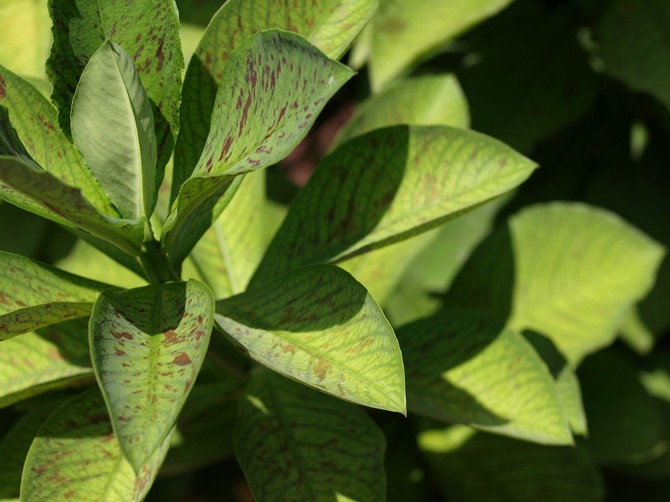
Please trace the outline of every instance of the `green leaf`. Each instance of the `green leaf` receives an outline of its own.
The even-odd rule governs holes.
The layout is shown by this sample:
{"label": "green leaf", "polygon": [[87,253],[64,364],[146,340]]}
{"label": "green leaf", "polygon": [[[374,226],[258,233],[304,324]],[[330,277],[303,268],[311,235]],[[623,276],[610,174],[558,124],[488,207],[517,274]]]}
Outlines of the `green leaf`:
{"label": "green leaf", "polygon": [[37,166],[32,161],[19,159],[12,156],[0,155],[0,198],[17,206],[68,227],[78,228],[102,240],[112,244],[120,250],[131,256],[139,255],[144,233],[142,220],[125,220],[102,215],[82,195],[81,190],[71,187]]}
{"label": "green leaf", "polygon": [[0,251],[0,341],[41,327],[71,319],[88,316],[99,293],[110,286],[92,281],[64,272],[52,267],[21,256]]}
{"label": "green leaf", "polygon": [[373,89],[379,91],[389,82],[430,52],[436,49],[484,19],[495,14],[509,4],[513,0],[453,0],[446,2],[439,0],[425,0],[421,2],[410,0],[385,0],[380,3],[380,8],[373,21],[372,28],[373,32],[370,59],[370,76]]}
{"label": "green leaf", "polygon": [[106,292],[100,295],[91,316],[89,336],[94,370],[107,404],[115,431],[125,456],[138,472],[169,434],[200,370],[207,349],[213,321],[214,300],[210,290],[199,282],[191,280],[187,283],[168,283],[119,292]]}
{"label": "green leaf", "polygon": [[[58,126],[56,111],[50,103],[29,83],[0,66],[0,111],[5,106],[9,115],[9,123],[0,124],[0,139],[6,135],[12,135],[11,127],[15,128],[21,143],[27,152],[38,165],[65,184],[80,188],[84,197],[99,212],[108,216],[119,217],[118,213],[85,164],[81,155],[63,134]],[[0,140],[0,154],[13,154],[18,152],[4,150]]]}
{"label": "green leaf", "polygon": [[[235,446],[238,460],[247,478],[252,494],[256,500],[268,501],[289,500],[296,502],[322,500],[354,500],[364,502],[385,500],[385,477],[383,461],[386,446],[384,436],[363,410],[315,392],[266,371],[258,371],[253,374],[245,396],[240,401],[238,418],[235,431]],[[268,469],[268,462],[272,463],[274,469]]]}
{"label": "green leaf", "polygon": [[469,115],[468,104],[459,83],[453,75],[445,74],[421,76],[405,80],[379,94],[374,95],[365,101],[343,128],[338,138],[338,143],[341,144],[352,138],[378,128],[404,124],[413,125],[447,125],[466,129],[469,124]]}
{"label": "green leaf", "polygon": [[650,290],[664,251],[657,243],[612,213],[580,204],[554,203],[531,207],[520,212],[510,220],[516,267],[512,318],[508,324],[515,329],[531,329],[549,337],[574,365],[586,355],[609,344],[613,340],[630,307],[639,301]]}
{"label": "green leaf", "polygon": [[204,149],[190,179],[183,184],[163,228],[163,240],[173,264],[180,264],[223,208],[214,208],[215,203],[224,192],[231,176],[264,168],[277,162],[290,153],[304,137],[327,101],[354,74],[350,69],[328,58],[298,35],[277,31],[268,31],[252,36],[240,45],[230,57],[224,69],[212,116],[212,126]]}
{"label": "green leaf", "polygon": [[93,372],[91,367],[87,337],[87,320],[79,319],[59,324],[1,342],[0,359],[0,409],[17,402],[53,389],[68,388],[83,382],[89,383],[93,381]]}
{"label": "green leaf", "polygon": [[41,78],[45,77],[44,63],[48,55],[51,41],[50,36],[50,24],[47,10],[43,2],[19,0],[4,0],[0,6],[0,31],[2,38],[0,45],[0,64],[4,65],[23,75]]}
{"label": "green leaf", "polygon": [[604,482],[585,448],[563,447],[548,447],[477,432],[464,426],[453,426],[446,429],[431,428],[420,433],[418,439],[419,446],[423,450],[437,480],[448,500],[475,500],[479,502],[526,502],[532,500],[540,500],[548,502],[592,502],[604,499]]}
{"label": "green leaf", "polygon": [[293,203],[287,217],[268,250],[252,281],[252,285],[258,285],[283,272],[304,264],[342,260],[407,238],[435,227],[463,212],[509,191],[525,180],[536,166],[532,162],[495,140],[476,133],[443,126],[401,126],[373,131],[350,141],[325,158]]}
{"label": "green leaf", "polygon": [[572,438],[559,403],[552,377],[546,366],[528,342],[518,333],[504,327],[504,323],[492,320],[478,312],[447,311],[403,327],[397,331],[406,367],[408,407],[410,411],[445,421],[462,423],[484,430],[545,444],[572,444]]}
{"label": "green leaf", "polygon": [[670,107],[670,89],[667,83],[670,76],[670,65],[666,56],[670,48],[670,37],[666,28],[670,22],[670,5],[664,0],[648,0],[642,3],[631,0],[613,0],[608,5],[606,12],[597,24],[596,33],[597,41],[600,47],[600,56],[604,59],[606,71],[636,90],[647,92],[664,102],[665,106]]}
{"label": "green leaf", "polygon": [[21,501],[46,500],[102,500],[118,502],[139,501],[145,497],[158,471],[169,445],[169,437],[157,448],[136,475],[123,453],[114,433],[105,409],[105,403],[97,387],[84,392],[66,403],[53,413],[39,431],[29,451],[24,470],[21,491]]}
{"label": "green leaf", "polygon": [[93,55],[82,73],[80,81],[72,101],[71,128],[75,145],[82,154],[88,166],[123,217],[131,219],[151,216],[156,200],[157,187],[156,172],[156,140],[151,104],[130,58],[120,46],[112,41],[105,41]]}
{"label": "green leaf", "polygon": [[263,286],[217,302],[216,321],[223,330],[248,352],[253,359],[285,376],[342,399],[372,407],[405,413],[404,373],[401,353],[395,336],[383,313],[364,288],[347,273],[333,266],[312,266],[298,269]]}
{"label": "green leaf", "polygon": [[184,82],[180,133],[175,150],[175,172],[172,189],[172,200],[176,198],[180,186],[191,174],[206,144],[210,129],[212,110],[215,106],[216,94],[230,56],[245,39],[261,31],[274,28],[288,30],[300,34],[329,57],[338,58],[347,48],[377,8],[377,0],[288,0],[255,2],[251,4],[245,0],[228,0],[212,19],[189,65]]}
{"label": "green leaf", "polygon": [[87,62],[106,39],[115,41],[131,56],[143,85],[152,103],[156,134],[159,170],[156,177],[157,182],[162,179],[162,169],[170,158],[179,126],[179,115],[180,93],[184,63],[181,49],[180,30],[177,7],[174,0],[108,0],[104,2],[89,0],[49,0],[49,9],[54,25],[53,34],[54,40],[50,57],[47,63],[47,74],[54,87],[52,98],[59,112],[59,121],[64,131],[70,132],[70,110],[77,85]]}

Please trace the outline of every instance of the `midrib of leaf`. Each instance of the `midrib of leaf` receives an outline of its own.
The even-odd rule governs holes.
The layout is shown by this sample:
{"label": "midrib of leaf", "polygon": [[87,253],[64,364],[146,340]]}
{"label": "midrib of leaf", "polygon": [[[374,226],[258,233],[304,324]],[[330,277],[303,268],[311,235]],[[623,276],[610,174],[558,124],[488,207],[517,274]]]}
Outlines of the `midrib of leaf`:
{"label": "midrib of leaf", "polygon": [[[163,312],[163,297],[164,287],[162,283],[157,285],[158,290],[156,295],[157,303],[152,310],[154,315],[152,321],[152,326],[154,333],[150,335],[150,340],[151,356],[152,360],[155,360],[161,349],[161,334],[157,334],[160,330],[160,324]],[[149,380],[149,388],[151,392],[149,397],[154,397],[155,384],[159,379],[157,372],[158,368],[155,364],[149,364],[148,376]]]}
{"label": "midrib of leaf", "polygon": [[215,235],[219,246],[222,259],[224,265],[231,289],[232,295],[234,295],[241,292],[238,281],[232,261],[226,239],[223,231],[216,223],[214,226]]}

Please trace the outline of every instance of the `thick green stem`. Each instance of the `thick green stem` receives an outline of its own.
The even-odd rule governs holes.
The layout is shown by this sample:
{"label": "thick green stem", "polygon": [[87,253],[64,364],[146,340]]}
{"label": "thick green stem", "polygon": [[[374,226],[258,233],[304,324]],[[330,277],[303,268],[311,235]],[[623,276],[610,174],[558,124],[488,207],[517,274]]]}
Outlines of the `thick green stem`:
{"label": "thick green stem", "polygon": [[173,268],[157,241],[151,240],[142,244],[142,252],[138,259],[148,281],[154,284],[180,280],[179,274]]}

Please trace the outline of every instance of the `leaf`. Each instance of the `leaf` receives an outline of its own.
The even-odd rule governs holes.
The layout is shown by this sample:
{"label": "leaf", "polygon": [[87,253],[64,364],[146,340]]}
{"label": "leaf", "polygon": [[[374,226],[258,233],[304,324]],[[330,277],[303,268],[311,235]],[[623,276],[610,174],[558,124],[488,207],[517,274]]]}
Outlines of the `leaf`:
{"label": "leaf", "polygon": [[102,290],[111,288],[110,286],[85,279],[59,270],[55,268],[21,256],[0,251],[0,340],[2,340],[52,324],[79,317],[88,317],[98,295]]}
{"label": "leaf", "polygon": [[401,353],[392,330],[381,310],[363,287],[344,271],[332,266],[312,266],[298,269],[263,286],[217,302],[216,319],[219,326],[256,361],[294,380],[345,400],[376,408],[405,413],[404,373]]}
{"label": "leaf", "polygon": [[87,0],[49,0],[49,9],[54,27],[52,31],[54,40],[50,56],[47,62],[47,74],[54,87],[52,98],[59,112],[59,120],[63,131],[70,132],[70,110],[77,85],[87,62],[98,49],[102,41],[109,39],[117,43],[131,56],[143,85],[152,103],[157,142],[158,164],[157,182],[161,181],[163,174],[162,169],[170,158],[179,126],[179,104],[184,64],[181,46],[178,13],[174,0],[109,0],[102,2]]}
{"label": "leaf", "polygon": [[212,126],[204,149],[190,179],[183,184],[163,228],[163,240],[173,264],[179,264],[222,210],[211,212],[215,201],[221,197],[231,176],[264,168],[277,162],[290,153],[304,137],[327,101],[354,74],[348,68],[328,58],[298,35],[274,30],[256,34],[240,45],[230,57],[224,69],[212,116]]}
{"label": "leaf", "polygon": [[[247,478],[254,499],[269,502],[279,500],[305,501],[324,500],[354,500],[363,502],[385,500],[385,477],[383,461],[385,446],[384,436],[374,423],[361,409],[312,391],[266,371],[256,371],[253,375],[244,398],[240,400],[238,418],[235,431],[235,446],[238,460]],[[268,469],[268,462],[272,463],[274,469]]]}
{"label": "leaf", "polygon": [[130,58],[118,44],[108,40],[93,54],[83,72],[72,102],[71,125],[74,142],[90,169],[121,214],[128,219],[150,217],[155,206],[157,189],[156,170],[156,140],[151,104]]}
{"label": "leaf", "polygon": [[69,388],[84,382],[89,383],[93,380],[87,337],[87,320],[79,319],[59,324],[1,342],[0,359],[0,409],[53,389]]}
{"label": "leaf", "polygon": [[[12,135],[11,127],[15,128],[21,143],[32,159],[41,167],[63,183],[81,189],[84,198],[99,212],[108,216],[119,217],[118,213],[85,164],[81,155],[63,134],[58,126],[56,111],[46,99],[29,83],[0,66],[0,112],[3,107],[7,108],[9,120],[0,124],[0,139],[4,134]],[[0,140],[0,154],[15,154],[3,149]]]}
{"label": "leaf", "polygon": [[4,0],[0,6],[0,33],[2,33],[2,41],[0,45],[0,63],[23,75],[41,78],[45,76],[44,63],[49,52],[50,38],[48,13],[42,2],[27,2],[23,0]]}
{"label": "leaf", "polygon": [[272,277],[304,264],[343,260],[407,238],[435,227],[463,212],[509,191],[525,180],[536,166],[532,162],[495,140],[475,133],[442,126],[402,126],[373,131],[348,142],[323,160],[308,183],[295,199],[283,224],[269,248],[251,283],[258,286]]}
{"label": "leaf", "polygon": [[97,386],[73,398],[54,412],[40,429],[31,447],[25,464],[21,490],[21,501],[44,500],[64,500],[70,498],[75,500],[140,501],[145,497],[156,475],[166,453],[169,442],[168,437],[141,468],[137,476],[128,461],[124,458],[120,445],[115,437],[105,409],[105,403]]}
{"label": "leaf", "polygon": [[142,220],[124,220],[102,215],[83,197],[81,191],[63,183],[57,178],[42,170],[32,162],[0,154],[0,198],[17,206],[68,227],[79,228],[102,240],[112,244],[120,250],[131,256],[139,255],[144,232]]}
{"label": "leaf", "polygon": [[151,457],[170,432],[199,372],[207,349],[213,321],[214,298],[208,288],[199,282],[191,280],[187,283],[171,283],[154,285],[120,292],[103,292],[96,303],[90,321],[89,340],[95,373],[105,398],[115,432],[125,456],[137,472]]}
{"label": "leaf", "polygon": [[520,212],[509,222],[513,238],[516,272],[512,317],[508,324],[515,329],[531,329],[548,336],[573,364],[577,364],[584,356],[610,343],[614,338],[630,307],[639,301],[650,290],[664,251],[657,243],[612,213],[580,204],[555,203],[531,207]]}
{"label": "leaf", "polygon": [[670,90],[667,84],[670,73],[670,67],[665,56],[670,48],[670,38],[666,28],[670,20],[670,6],[665,0],[651,0],[641,3],[631,0],[614,0],[609,3],[605,12],[596,27],[596,35],[600,50],[600,55],[604,61],[606,71],[611,75],[621,80],[633,89],[650,93],[670,108]]}
{"label": "leaf", "polygon": [[228,0],[211,20],[190,63],[184,80],[180,132],[175,151],[175,171],[172,188],[172,200],[176,198],[181,185],[191,174],[206,144],[211,125],[212,110],[215,106],[215,97],[230,55],[249,37],[261,31],[276,28],[298,33],[329,57],[337,58],[345,51],[376,9],[378,0],[287,0],[256,2],[250,4],[244,0]]}
{"label": "leaf", "polygon": [[495,14],[511,3],[511,0],[453,0],[447,3],[440,0],[426,0],[419,2],[408,0],[385,0],[380,3],[380,8],[373,21],[372,28],[373,32],[370,59],[370,76],[372,87],[375,91],[379,91],[389,82],[415,63],[422,57],[446,43],[482,20]]}
{"label": "leaf", "polygon": [[430,428],[419,433],[418,441],[445,496],[452,500],[475,500],[483,502],[525,502],[531,500],[541,500],[549,502],[579,501],[590,502],[604,500],[604,485],[601,475],[584,448],[566,447],[548,447],[477,432],[464,426],[453,426],[446,429]]}
{"label": "leaf", "polygon": [[572,444],[572,437],[560,406],[552,377],[546,366],[528,342],[518,333],[504,327],[504,323],[490,319],[475,311],[446,311],[403,327],[397,331],[406,367],[408,407],[412,412],[445,421],[462,423],[484,430],[544,444]]}

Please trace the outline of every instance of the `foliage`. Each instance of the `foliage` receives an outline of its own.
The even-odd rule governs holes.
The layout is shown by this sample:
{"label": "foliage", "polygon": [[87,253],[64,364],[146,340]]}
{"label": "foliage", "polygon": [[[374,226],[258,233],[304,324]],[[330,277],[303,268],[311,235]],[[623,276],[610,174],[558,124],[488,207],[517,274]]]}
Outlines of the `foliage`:
{"label": "foliage", "polygon": [[[0,498],[24,500],[179,500],[192,496],[215,500],[435,500],[599,500],[652,492],[661,500],[670,495],[669,437],[670,361],[668,350],[670,275],[664,249],[670,242],[667,165],[669,137],[667,2],[622,0],[530,0],[426,1],[388,0],[174,1],[6,0],[0,8],[0,217],[0,425]],[[328,118],[356,100],[356,108],[303,188],[289,187],[276,165],[323,134]],[[30,30],[16,30],[19,20],[30,20]]]}

